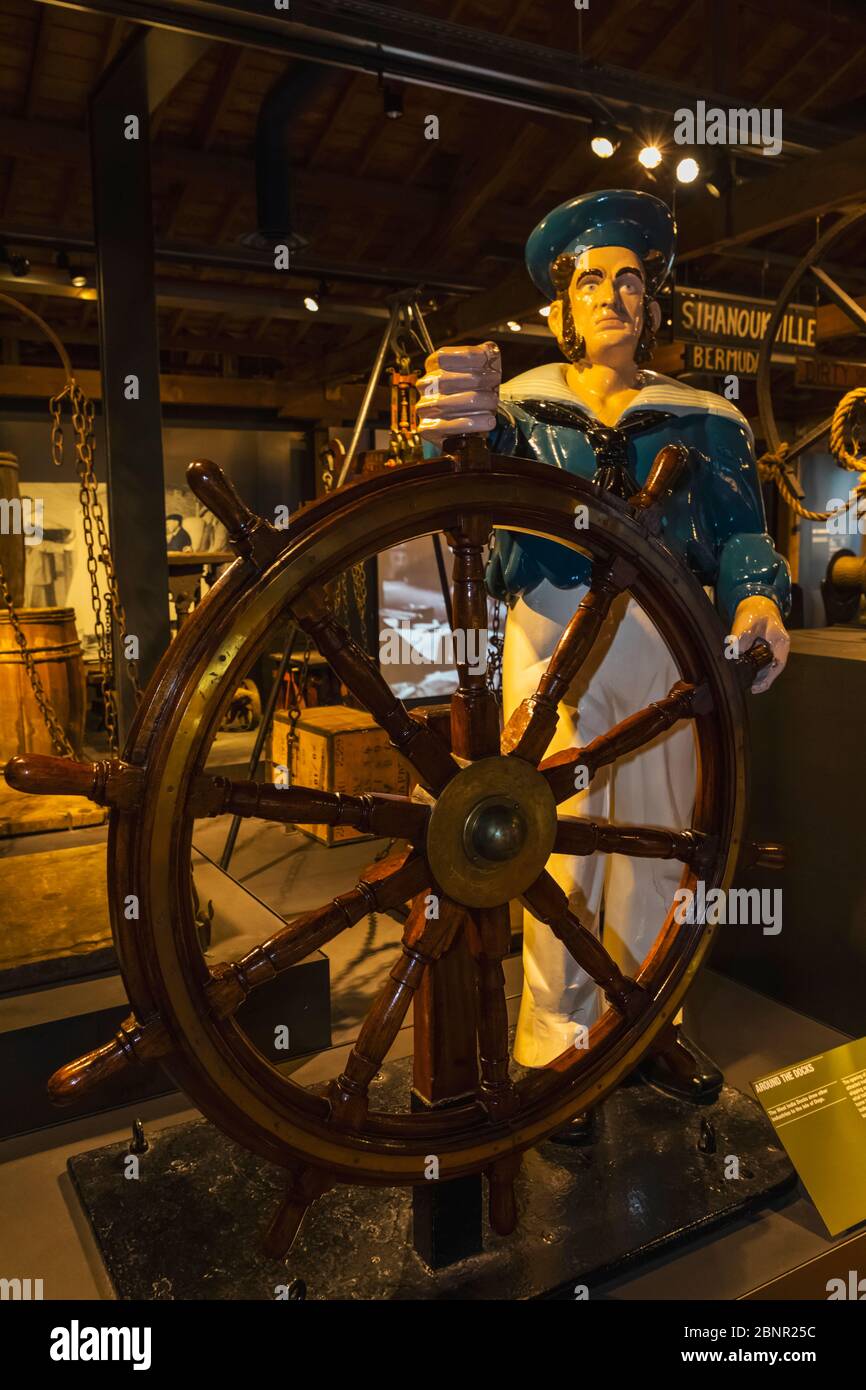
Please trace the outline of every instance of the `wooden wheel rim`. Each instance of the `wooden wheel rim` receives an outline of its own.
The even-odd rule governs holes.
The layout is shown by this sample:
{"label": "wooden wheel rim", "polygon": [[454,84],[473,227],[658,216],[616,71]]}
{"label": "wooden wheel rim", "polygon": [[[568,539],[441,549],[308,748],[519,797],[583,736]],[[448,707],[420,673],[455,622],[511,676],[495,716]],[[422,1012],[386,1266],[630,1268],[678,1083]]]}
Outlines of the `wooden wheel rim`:
{"label": "wooden wheel rim", "polygon": [[[200,770],[235,685],[262,647],[272,623],[312,583],[326,582],[351,564],[401,542],[447,528],[461,515],[488,514],[495,525],[532,531],[595,554],[626,557],[639,568],[630,590],[665,638],[684,679],[707,681],[714,713],[695,718],[700,773],[693,827],[718,837],[713,859],[701,871],[708,888],[728,886],[739,852],[745,803],[744,702],[732,663],[723,657],[723,630],[695,579],[622,505],[580,479],[529,461],[493,458],[491,472],[455,472],[451,459],[436,460],[352,485],[301,511],[278,559],[262,573],[248,559],[235,562],[189,619],[150,684],[125,751],[126,761],[147,768],[141,805],[133,812],[112,811],[109,851],[112,922],[125,981],[138,1019],[160,1016],[174,1043],[166,1068],[204,1114],[239,1142],[277,1164],[302,1160],[330,1169],[347,1182],[412,1183],[422,1178],[425,1155],[435,1152],[443,1180],[479,1170],[498,1157],[535,1144],[610,1091],[635,1065],[660,1029],[674,1016],[713,939],[712,925],[674,923],[672,906],[637,980],[657,996],[648,1012],[633,1024],[608,1009],[591,1029],[589,1050],[564,1055],[520,1085],[522,1109],[511,1121],[494,1123],[478,1103],[426,1115],[370,1115],[361,1133],[337,1131],[328,1124],[328,1103],[287,1080],[259,1053],[232,1019],[217,1021],[207,1009],[203,988],[209,974],[198,946],[188,887],[192,821],[183,809],[193,775]],[[576,542],[573,516],[578,502],[588,508],[589,526]],[[129,893],[139,897],[139,921],[128,921],[123,906]],[[694,887],[697,875],[685,869],[681,884]]]}
{"label": "wooden wheel rim", "polygon": [[[758,409],[761,428],[769,450],[775,454],[779,451],[783,443],[777,424],[772,399],[772,355],[780,325],[798,287],[811,266],[819,261],[829,246],[866,215],[866,208],[857,207],[842,214],[839,218],[804,255],[791,271],[778,295],[766,327],[760,348],[756,382]],[[813,443],[829,432],[833,417],[828,417],[819,429],[809,432]],[[796,445],[802,442],[794,440],[791,445]]]}

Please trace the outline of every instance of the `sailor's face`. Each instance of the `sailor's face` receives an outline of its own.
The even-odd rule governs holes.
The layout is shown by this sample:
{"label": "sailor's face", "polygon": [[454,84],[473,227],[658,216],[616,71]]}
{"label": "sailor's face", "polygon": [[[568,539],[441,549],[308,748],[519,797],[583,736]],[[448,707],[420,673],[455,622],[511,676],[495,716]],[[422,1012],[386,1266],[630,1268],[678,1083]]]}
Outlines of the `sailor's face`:
{"label": "sailor's face", "polygon": [[634,252],[622,247],[589,248],[579,257],[569,290],[569,297],[576,331],[585,341],[588,362],[615,356],[634,355],[644,323],[645,278],[639,259]]}

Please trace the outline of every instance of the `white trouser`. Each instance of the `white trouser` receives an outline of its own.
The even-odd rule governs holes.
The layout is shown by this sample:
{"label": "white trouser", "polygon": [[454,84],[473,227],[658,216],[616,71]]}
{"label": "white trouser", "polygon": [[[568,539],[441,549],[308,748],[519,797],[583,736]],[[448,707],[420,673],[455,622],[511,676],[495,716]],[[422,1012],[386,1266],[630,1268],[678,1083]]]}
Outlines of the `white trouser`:
{"label": "white trouser", "polygon": [[[666,644],[640,606],[625,594],[614,605],[585,664],[559,708],[560,722],[545,755],[570,747],[584,746],[647,704],[664,696],[680,677]],[[571,906],[586,927],[598,934],[602,904],[604,912],[603,940],[606,949],[625,973],[634,975],[648,954],[662,926],[684,868],[680,861],[597,854],[585,857],[553,855],[547,869],[568,894]],[[695,740],[691,724],[680,724],[637,752],[598,772],[589,787],[559,805],[560,813],[670,829],[685,829],[691,824],[696,774]],[[589,1026],[597,1019],[604,996],[548,927],[524,911],[524,984],[514,1052],[515,1060],[526,1067],[542,1067],[575,1043],[579,1025]],[[503,664],[503,696],[505,717],[535,689],[562,631],[586,591],[586,586],[560,591],[545,581],[509,612],[505,632]]]}

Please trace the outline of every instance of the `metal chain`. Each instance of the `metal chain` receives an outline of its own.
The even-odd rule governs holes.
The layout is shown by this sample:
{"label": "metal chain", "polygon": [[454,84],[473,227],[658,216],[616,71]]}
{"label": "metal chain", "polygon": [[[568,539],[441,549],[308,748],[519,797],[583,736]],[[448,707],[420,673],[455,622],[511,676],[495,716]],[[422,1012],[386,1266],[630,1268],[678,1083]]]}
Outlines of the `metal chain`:
{"label": "metal chain", "polygon": [[32,655],[27,644],[27,639],[18,618],[3,566],[0,561],[0,595],[7,610],[14,635],[20,649],[24,665],[39,709],[50,735],[53,747],[60,757],[75,758],[75,752],[65,732],[57,720],[40,678]]}
{"label": "metal chain", "polygon": [[[35,322],[52,344],[60,357],[66,381],[64,388],[50,400],[50,456],[55,467],[62,467],[64,439],[62,415],[62,402],[69,397],[75,434],[76,465],[80,482],[79,492],[88,557],[87,565],[94,611],[106,721],[112,752],[118,752],[117,727],[111,637],[106,625],[113,618],[122,642],[126,640],[126,619],[119,595],[105,520],[98,494],[94,468],[94,406],[73,377],[69,356],[62,342],[46,322],[25,305],[8,295],[0,294],[0,298],[19,313]],[[26,642],[3,571],[0,567],[3,603],[8,611],[34,695],[55,747],[63,756],[74,757],[74,752],[56,717],[37,672]],[[94,522],[99,545],[99,558],[104,567],[108,589],[103,601],[99,594],[94,537]],[[130,658],[127,662],[127,671],[138,703],[141,698],[137,660]]]}
{"label": "metal chain", "polygon": [[[486,682],[489,689],[501,700],[502,690],[502,665],[504,641],[504,635],[501,631],[502,607],[499,599],[494,597],[491,624],[488,636],[488,658]],[[495,543],[495,531],[491,531],[488,540],[488,565]]]}
{"label": "metal chain", "polygon": [[501,678],[504,635],[500,633],[501,623],[501,604],[499,599],[494,598],[491,625],[488,638],[489,646],[488,652],[487,683],[489,689],[499,698],[501,694]]}
{"label": "metal chain", "polygon": [[292,757],[296,736],[296,728],[301,714],[301,710],[298,701],[300,694],[306,690],[312,646],[312,641],[308,636],[306,640],[300,677],[296,685],[292,684],[292,704],[288,706],[289,721],[286,754],[287,785],[292,786]]}
{"label": "metal chain", "polygon": [[365,618],[368,591],[365,564],[362,562],[352,568],[352,578],[355,600],[360,621],[363,629]]}
{"label": "metal chain", "polygon": [[[49,403],[52,417],[51,456],[56,467],[63,462],[63,430],[62,409],[64,400],[69,398],[75,441],[75,459],[79,480],[79,494],[90,584],[106,726],[112,753],[118,751],[117,707],[112,628],[116,629],[121,645],[126,646],[126,617],[119,593],[105,517],[99,496],[94,464],[95,433],[93,404],[73,378]],[[138,704],[142,696],[137,659],[129,657],[125,660],[127,673]],[[98,562],[102,564],[107,592],[99,594]]]}
{"label": "metal chain", "polygon": [[[349,597],[347,579],[347,574],[343,570],[328,588],[331,590],[334,615],[342,625],[348,629],[349,625]],[[363,625],[368,593],[365,567],[362,563],[352,567],[351,573],[354,595],[360,619]],[[333,490],[334,476],[332,469],[325,469],[322,474],[324,490],[327,494]]]}

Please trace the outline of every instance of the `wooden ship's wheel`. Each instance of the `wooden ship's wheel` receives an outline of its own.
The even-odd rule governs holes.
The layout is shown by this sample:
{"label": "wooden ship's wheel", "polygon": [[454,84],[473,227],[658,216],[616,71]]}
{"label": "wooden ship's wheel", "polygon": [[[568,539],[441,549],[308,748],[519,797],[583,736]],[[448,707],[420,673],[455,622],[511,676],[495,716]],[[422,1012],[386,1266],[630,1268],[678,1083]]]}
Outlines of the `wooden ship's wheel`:
{"label": "wooden ship's wheel", "polygon": [[[288,1193],[267,1234],[268,1253],[285,1254],[310,1203],[334,1184],[422,1184],[427,1157],[437,1155],[441,1181],[486,1172],[491,1225],[504,1234],[516,1224],[514,1185],[522,1153],[604,1098],[654,1044],[672,1036],[671,1022],[712,941],[712,925],[678,920],[672,904],[635,979],[624,976],[600,941],[581,924],[545,864],[550,854],[619,853],[681,860],[683,886],[727,887],[740,854],[745,805],[744,692],[769,652],[753,650],[736,662],[725,657],[722,627],[698,583],[660,541],[659,503],[686,457],[680,445],[661,450],[645,486],[627,502],[547,464],[495,456],[478,437],[448,441],[445,456],[356,482],[302,509],[283,533],[248,510],[217,466],[199,460],[187,472],[194,492],[225,524],[237,558],[184,624],[147,688],[121,760],[83,764],[33,756],[13,759],[6,776],[18,790],[82,793],[110,806],[109,889],[114,938],[134,1014],[106,1046],[56,1072],[49,1087],[60,1102],[146,1060],[157,1059],[202,1112],[236,1141],[288,1171]],[[453,551],[453,624],[463,630],[487,628],[484,550],[494,526],[544,535],[592,557],[592,584],[563,633],[535,694],[500,728],[498,704],[483,675],[458,665],[459,686],[450,703],[450,738],[396,699],[379,670],[329,612],[323,587],[351,566],[403,541],[444,531]],[[229,780],[206,772],[207,753],[241,679],[287,614],[292,615],[413,767],[422,796],[350,795]],[[378,836],[399,837],[403,847],[369,868],[353,889],[295,920],[241,959],[209,968],[198,939],[190,886],[191,845],[196,819],[229,813],[285,823],[348,825]],[[401,950],[338,1078],[313,1090],[294,1084],[258,1051],[233,1017],[248,995],[368,914],[409,903]],[[604,992],[608,1004],[583,1048],[573,1048],[521,1080],[512,1076],[502,962],[510,943],[509,902],[516,898],[548,925]],[[670,646],[681,676],[669,693],[586,746],[545,757],[561,698],[587,658],[615,598],[628,589]],[[699,765],[693,822],[678,832],[559,816],[557,806],[573,796],[578,764],[592,776],[616,759],[640,749],[681,720],[694,725]],[[367,1093],[415,999],[415,1090],[452,1102],[398,1114],[373,1110]],[[588,529],[575,530],[576,507],[587,507]]]}
{"label": "wooden ship's wheel", "polygon": [[761,429],[769,452],[776,454],[784,447],[786,464],[792,463],[830,433],[834,416],[827,416],[795,441],[783,441],[776,419],[773,405],[772,362],[778,333],[785,315],[801,290],[817,289],[821,297],[841,310],[850,323],[850,334],[866,334],[866,311],[853,295],[848,292],[821,263],[835,242],[841,239],[866,216],[866,207],[857,207],[840,215],[793,268],[778,295],[764,333],[760,349],[757,378],[757,397]]}
{"label": "wooden ship's wheel", "polygon": [[[795,581],[799,575],[799,518],[821,523],[848,509],[848,504],[826,511],[808,509],[800,470],[802,456],[829,436],[829,448],[839,465],[861,475],[858,497],[866,498],[866,459],[861,446],[866,427],[866,393],[861,386],[843,396],[833,414],[819,421],[794,440],[782,439],[773,404],[774,389],[790,368],[773,366],[779,330],[791,305],[805,294],[842,312],[851,336],[866,334],[866,309],[829,271],[825,263],[835,243],[840,242],[866,218],[864,206],[842,212],[791,270],[776,299],[761,342],[756,385],[761,432],[766,443],[766,452],[758,462],[761,475],[774,481],[788,509],[783,520],[781,542]],[[842,593],[835,596],[835,606],[840,609],[836,621],[854,617],[863,581],[863,566],[831,563],[826,582],[842,585]],[[854,556],[848,549],[838,558],[845,562]]]}

